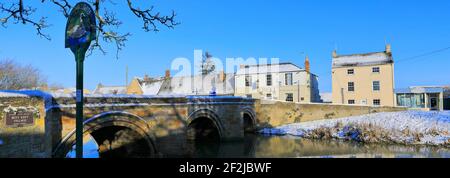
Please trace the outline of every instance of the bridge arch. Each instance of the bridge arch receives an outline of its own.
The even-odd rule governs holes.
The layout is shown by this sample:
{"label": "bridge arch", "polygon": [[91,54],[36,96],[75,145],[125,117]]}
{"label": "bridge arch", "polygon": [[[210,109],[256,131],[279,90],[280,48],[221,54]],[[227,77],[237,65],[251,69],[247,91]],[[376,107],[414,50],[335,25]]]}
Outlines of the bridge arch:
{"label": "bridge arch", "polygon": [[253,109],[251,108],[244,108],[242,113],[243,127],[244,133],[253,133],[257,128],[256,118],[256,114],[255,114]]}
{"label": "bridge arch", "polygon": [[203,140],[212,140],[210,139],[217,140],[217,141],[223,138],[223,125],[219,117],[212,111],[208,109],[200,109],[198,110],[193,112],[188,116],[187,123],[187,130],[186,132],[188,141],[189,140],[194,140],[198,141]]}
{"label": "bridge arch", "polygon": [[[112,111],[99,114],[83,122],[83,136],[85,137],[91,135],[99,145],[100,157],[118,157],[122,156],[127,157],[154,157],[158,155],[155,144],[155,136],[151,135],[150,128],[144,119],[136,115],[121,111]],[[56,157],[65,157],[75,143],[75,130],[73,130],[60,143],[55,150],[54,155]]]}

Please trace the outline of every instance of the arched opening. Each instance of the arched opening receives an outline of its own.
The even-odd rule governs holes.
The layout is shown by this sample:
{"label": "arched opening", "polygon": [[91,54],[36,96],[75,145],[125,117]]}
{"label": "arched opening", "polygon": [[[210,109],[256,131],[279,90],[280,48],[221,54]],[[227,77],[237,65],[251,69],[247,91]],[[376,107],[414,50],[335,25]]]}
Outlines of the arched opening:
{"label": "arched opening", "polygon": [[136,131],[126,127],[120,126],[108,126],[95,131],[90,134],[94,138],[98,145],[99,158],[138,158],[153,157],[154,149],[143,136]]}
{"label": "arched opening", "polygon": [[196,119],[191,123],[189,124],[187,132],[187,139],[193,141],[193,140],[198,141],[219,141],[220,139],[220,135],[219,131],[217,127],[212,120],[206,117],[201,117]]}
{"label": "arched opening", "polygon": [[215,157],[219,154],[220,148],[220,135],[219,130],[215,124],[214,121],[206,117],[201,117],[196,119],[188,126],[186,134],[187,134],[188,146],[188,152],[189,156],[196,157]]}
{"label": "arched opening", "polygon": [[244,134],[254,133],[256,128],[255,127],[254,121],[250,114],[246,113],[244,113],[243,118],[243,124]]}
{"label": "arched opening", "polygon": [[[122,157],[132,158],[139,157],[158,157],[158,153],[154,143],[154,139],[152,136],[147,123],[137,116],[131,114],[120,112],[111,112],[106,114],[102,114],[87,120],[84,123],[84,135],[83,139],[84,143],[83,147],[88,149],[83,149],[83,154],[94,155],[101,158]],[[65,137],[62,142],[58,144],[53,153],[53,157],[75,157],[75,129]],[[86,151],[90,151],[87,154]]]}

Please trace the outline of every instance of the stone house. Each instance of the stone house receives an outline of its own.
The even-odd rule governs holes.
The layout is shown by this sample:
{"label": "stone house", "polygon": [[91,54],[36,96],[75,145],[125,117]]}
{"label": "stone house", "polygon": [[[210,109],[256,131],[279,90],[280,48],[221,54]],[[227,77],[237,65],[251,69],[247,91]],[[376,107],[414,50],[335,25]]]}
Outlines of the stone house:
{"label": "stone house", "polygon": [[332,102],[336,104],[354,104],[380,106],[395,106],[394,91],[394,63],[390,45],[386,45],[385,51],[379,52],[360,54],[342,55],[338,55],[336,51],[333,51],[332,58]]}
{"label": "stone house", "polygon": [[163,77],[152,78],[147,75],[146,75],[142,78],[137,78],[139,77],[134,78],[126,89],[126,93],[128,94],[141,95],[157,95],[160,90],[161,87],[167,78]]}

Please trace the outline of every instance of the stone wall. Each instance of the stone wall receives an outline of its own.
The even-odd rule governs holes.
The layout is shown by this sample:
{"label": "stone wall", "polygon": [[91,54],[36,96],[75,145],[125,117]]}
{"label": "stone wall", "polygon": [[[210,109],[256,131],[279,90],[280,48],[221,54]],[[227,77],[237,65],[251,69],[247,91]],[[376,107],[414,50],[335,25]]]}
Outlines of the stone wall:
{"label": "stone wall", "polygon": [[406,108],[394,107],[376,107],[356,105],[344,105],[322,104],[314,104],[296,103],[277,101],[257,100],[255,104],[255,108],[257,117],[257,123],[258,127],[274,127],[282,125],[303,122],[325,119],[342,118],[342,117],[355,116],[379,112],[388,112],[401,111],[406,110]]}
{"label": "stone wall", "polygon": [[[26,158],[35,157],[49,157],[51,154],[51,146],[50,133],[46,133],[45,129],[50,123],[46,121],[45,116],[46,118],[45,110],[44,99],[39,97],[29,97],[16,96],[10,97],[0,98],[0,157],[28,157]],[[20,112],[32,113],[32,122],[28,121],[24,124],[11,125],[11,123],[7,124],[7,114],[17,113]]]}

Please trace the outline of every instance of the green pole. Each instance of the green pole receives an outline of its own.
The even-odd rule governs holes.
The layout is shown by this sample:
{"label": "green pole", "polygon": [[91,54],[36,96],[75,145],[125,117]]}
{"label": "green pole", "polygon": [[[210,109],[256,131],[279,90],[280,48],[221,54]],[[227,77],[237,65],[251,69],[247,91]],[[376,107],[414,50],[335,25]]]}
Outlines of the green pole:
{"label": "green pole", "polygon": [[83,106],[84,102],[83,91],[83,64],[85,56],[84,52],[83,54],[81,47],[76,52],[76,105],[76,158],[83,158]]}

